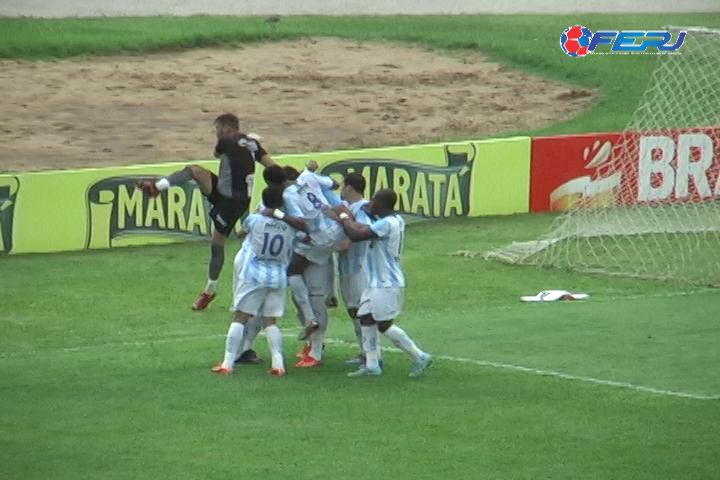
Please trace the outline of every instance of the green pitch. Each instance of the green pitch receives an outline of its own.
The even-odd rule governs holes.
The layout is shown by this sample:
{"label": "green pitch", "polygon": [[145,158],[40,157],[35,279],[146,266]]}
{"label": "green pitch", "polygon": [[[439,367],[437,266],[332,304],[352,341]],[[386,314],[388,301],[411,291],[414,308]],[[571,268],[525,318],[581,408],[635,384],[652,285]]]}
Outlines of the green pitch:
{"label": "green pitch", "polygon": [[[693,292],[681,284],[586,276],[485,262],[481,259],[446,255],[461,250],[478,251],[513,240],[533,238],[546,228],[551,216],[539,215],[414,224],[408,230],[404,265],[409,279],[405,311],[398,322],[426,349],[440,357],[422,378],[409,378],[410,360],[399,353],[385,353],[385,377],[350,379],[343,361],[355,353],[351,325],[341,310],[334,310],[324,366],[310,371],[290,367],[287,378],[269,377],[266,365],[242,367],[231,377],[218,377],[208,370],[222,355],[228,320],[231,262],[240,242],[232,240],[218,298],[205,313],[188,309],[204,280],[207,243],[110,251],[3,258],[0,262],[0,463],[5,479],[217,479],[240,478],[344,479],[371,478],[428,479],[547,479],[708,480],[720,474],[720,376],[720,329],[717,324],[720,296],[716,291]],[[520,303],[518,297],[551,288],[590,293],[588,301],[538,305]],[[289,336],[297,331],[295,319],[288,315],[280,325]],[[299,346],[293,337],[284,339],[289,362]],[[267,356],[265,338],[258,338],[259,354]]]}

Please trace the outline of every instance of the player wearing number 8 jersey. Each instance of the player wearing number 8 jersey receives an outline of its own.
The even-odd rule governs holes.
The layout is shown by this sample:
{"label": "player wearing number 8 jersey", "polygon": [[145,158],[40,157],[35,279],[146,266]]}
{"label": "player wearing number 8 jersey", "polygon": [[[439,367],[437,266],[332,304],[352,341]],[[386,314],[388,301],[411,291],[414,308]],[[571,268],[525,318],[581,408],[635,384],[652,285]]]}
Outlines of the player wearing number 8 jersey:
{"label": "player wearing number 8 jersey", "polygon": [[231,311],[236,313],[228,331],[224,361],[212,369],[217,373],[228,374],[232,372],[247,322],[252,316],[262,316],[265,321],[269,346],[272,354],[272,369],[270,373],[274,375],[285,375],[285,368],[282,352],[282,337],[276,323],[276,319],[284,315],[287,283],[287,271],[297,238],[306,236],[292,227],[283,219],[284,215],[277,210],[283,206],[283,190],[277,187],[269,187],[263,191],[263,204],[273,209],[276,217],[257,214],[252,214],[243,222],[242,231],[245,237],[242,247],[236,256],[234,264],[234,297]]}
{"label": "player wearing number 8 jersey", "polygon": [[307,368],[320,365],[322,358],[322,346],[328,322],[327,306],[324,299],[329,292],[327,280],[329,276],[329,258],[345,237],[341,227],[323,214],[323,209],[340,206],[342,201],[334,191],[339,185],[330,177],[319,175],[308,169],[298,176],[294,184],[286,188],[285,193],[286,208],[290,211],[299,210],[307,223],[310,241],[298,244],[289,268],[289,286],[293,294],[293,298],[305,323],[305,327],[300,336],[301,340],[310,339],[310,345],[301,352],[302,358],[296,367]]}

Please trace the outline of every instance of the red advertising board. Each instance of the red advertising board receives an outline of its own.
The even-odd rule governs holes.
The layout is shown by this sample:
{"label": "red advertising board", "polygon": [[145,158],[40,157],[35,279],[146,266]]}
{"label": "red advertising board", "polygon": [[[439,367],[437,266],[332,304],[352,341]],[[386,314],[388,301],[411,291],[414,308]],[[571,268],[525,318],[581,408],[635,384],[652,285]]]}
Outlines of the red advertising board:
{"label": "red advertising board", "polygon": [[720,127],[690,130],[677,130],[637,134],[633,132],[533,138],[532,145],[530,203],[530,211],[564,210],[576,207],[580,202],[585,207],[599,207],[653,203],[695,202],[712,198],[720,198]]}

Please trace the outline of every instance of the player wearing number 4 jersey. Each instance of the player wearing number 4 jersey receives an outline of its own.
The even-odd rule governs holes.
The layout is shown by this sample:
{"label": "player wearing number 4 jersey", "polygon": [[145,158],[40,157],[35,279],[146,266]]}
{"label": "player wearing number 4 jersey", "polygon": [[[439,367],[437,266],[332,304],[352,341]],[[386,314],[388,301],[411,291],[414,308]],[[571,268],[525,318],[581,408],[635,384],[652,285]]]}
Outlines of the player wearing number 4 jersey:
{"label": "player wearing number 4 jersey", "polygon": [[372,376],[382,375],[382,371],[379,365],[380,347],[378,336],[380,332],[387,336],[395,345],[413,358],[413,366],[410,376],[420,376],[432,361],[432,356],[420,350],[409,336],[400,328],[392,323],[401,311],[403,290],[405,286],[405,279],[401,266],[401,259],[405,229],[404,220],[393,211],[397,198],[396,193],[388,188],[376,192],[369,207],[371,215],[379,218],[369,226],[351,221],[347,214],[341,214],[338,219],[348,237],[354,242],[371,240],[366,259],[368,274],[368,286],[362,294],[357,314],[361,325],[363,350],[366,358],[366,364],[350,374],[351,377]]}
{"label": "player wearing number 4 jersey", "polygon": [[285,376],[286,369],[282,351],[282,336],[276,324],[276,318],[284,316],[287,281],[287,270],[297,238],[306,236],[289,225],[293,221],[279,210],[283,205],[283,192],[281,188],[268,187],[262,193],[263,204],[272,209],[269,215],[253,214],[247,217],[242,228],[245,238],[241,249],[236,256],[234,264],[234,298],[231,310],[234,314],[234,319],[228,330],[224,360],[213,368],[213,372],[227,375],[233,372],[234,363],[241,345],[246,324],[252,316],[263,316],[272,358],[271,374],[277,376]]}

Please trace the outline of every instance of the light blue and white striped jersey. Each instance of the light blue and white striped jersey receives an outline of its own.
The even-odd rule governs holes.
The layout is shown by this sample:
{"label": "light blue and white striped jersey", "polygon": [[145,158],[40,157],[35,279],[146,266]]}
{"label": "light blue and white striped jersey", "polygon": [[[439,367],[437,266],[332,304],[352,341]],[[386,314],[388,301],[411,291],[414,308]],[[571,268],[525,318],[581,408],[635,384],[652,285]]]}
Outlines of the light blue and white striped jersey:
{"label": "light blue and white striped jersey", "polygon": [[[370,241],[363,241],[361,242],[352,242],[350,249],[346,252],[341,252],[339,255],[338,270],[341,275],[350,275],[358,274],[361,270],[361,266],[366,260],[366,256]],[[348,205],[350,210],[353,214],[356,222],[369,225],[372,223],[370,218],[366,211],[361,208],[370,202],[367,200],[363,199]]]}
{"label": "light blue and white striped jersey", "polygon": [[287,287],[287,269],[292,255],[296,240],[302,234],[283,221],[258,214],[250,214],[243,223],[242,230],[248,233],[234,261],[242,266],[237,281],[260,287],[277,289]]}
{"label": "light blue and white striped jersey", "polygon": [[379,238],[370,241],[367,256],[369,287],[374,288],[399,287],[405,287],[405,278],[401,268],[401,259],[405,229],[405,223],[401,216],[394,214],[375,221],[370,227]]}
{"label": "light blue and white striped jersey", "polygon": [[286,192],[290,191],[287,198],[284,197],[288,214],[292,210],[296,209],[302,212],[302,217],[306,219],[309,230],[309,234],[314,244],[326,246],[333,246],[343,238],[344,232],[342,228],[336,221],[329,218],[321,209],[326,205],[333,207],[338,206],[341,202],[336,193],[332,191],[333,181],[330,177],[319,175],[306,170],[299,176],[295,185],[286,188]]}
{"label": "light blue and white striped jersey", "polygon": [[[286,188],[283,192],[283,197],[284,205],[280,210],[290,216],[294,217],[303,218],[303,213],[297,206],[297,193],[295,189],[294,190],[295,184]],[[259,213],[266,207],[262,201],[261,201],[258,206],[256,211]]]}

